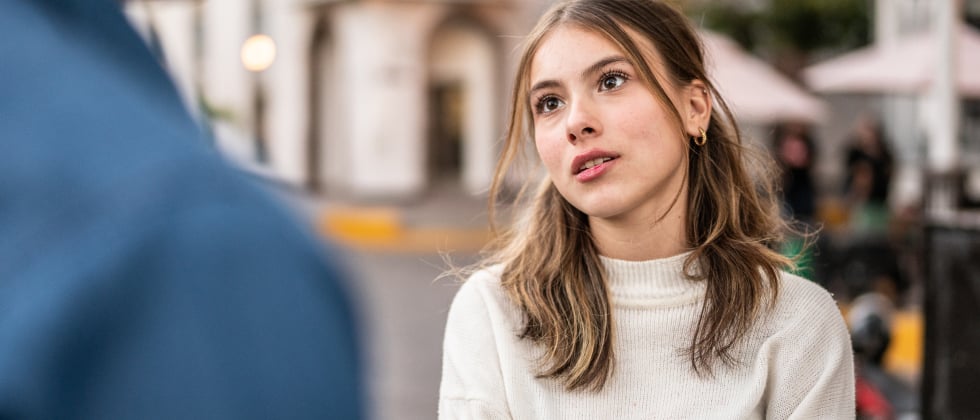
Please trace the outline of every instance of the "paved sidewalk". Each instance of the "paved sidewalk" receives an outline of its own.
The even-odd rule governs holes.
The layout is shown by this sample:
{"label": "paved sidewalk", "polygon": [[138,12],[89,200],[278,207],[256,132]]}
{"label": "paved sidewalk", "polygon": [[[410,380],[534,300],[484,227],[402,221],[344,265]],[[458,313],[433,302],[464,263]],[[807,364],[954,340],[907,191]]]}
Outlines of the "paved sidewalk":
{"label": "paved sidewalk", "polygon": [[486,197],[469,195],[455,188],[434,189],[421,197],[410,201],[391,203],[374,203],[309,196],[305,198],[308,213],[319,232],[340,245],[364,251],[414,253],[423,252],[480,251],[491,238],[487,216]]}

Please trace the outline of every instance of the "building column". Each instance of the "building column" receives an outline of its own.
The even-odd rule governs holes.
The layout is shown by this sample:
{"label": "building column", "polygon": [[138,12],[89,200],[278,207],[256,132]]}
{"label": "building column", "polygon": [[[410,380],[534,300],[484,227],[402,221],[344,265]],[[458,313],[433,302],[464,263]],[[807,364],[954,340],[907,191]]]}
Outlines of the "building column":
{"label": "building column", "polygon": [[307,175],[306,158],[307,127],[309,116],[308,97],[311,93],[309,83],[309,52],[313,26],[313,18],[303,5],[293,0],[273,0],[264,2],[264,32],[274,40],[277,46],[277,54],[274,64],[263,74],[266,97],[266,144],[269,155],[270,168],[278,178],[299,186],[304,183]]}
{"label": "building column", "polygon": [[143,2],[126,6],[126,12],[137,28],[145,38],[150,36],[149,31],[151,26],[163,50],[163,64],[177,87],[186,107],[194,112],[198,111],[198,71],[195,41],[195,9],[197,4],[190,2],[158,2],[150,3]]}
{"label": "building column", "polygon": [[243,162],[254,162],[254,140],[251,133],[255,117],[253,108],[254,86],[251,74],[243,67],[240,56],[241,48],[244,42],[252,33],[252,14],[247,1],[239,0],[210,0],[202,3],[203,49],[201,83],[201,97],[216,114],[211,122],[218,145],[227,154]]}
{"label": "building column", "polygon": [[930,176],[934,178],[929,190],[928,206],[931,213],[952,211],[956,205],[955,176],[959,166],[958,155],[959,141],[958,136],[960,108],[957,81],[957,38],[961,23],[955,0],[934,2],[935,21],[932,30],[935,55],[933,61],[937,67],[932,82],[928,100],[931,104],[931,113],[928,126],[929,138],[927,153]]}
{"label": "building column", "polygon": [[422,36],[418,30],[419,22],[425,20],[430,8],[426,4],[350,3],[337,7],[335,13],[336,35],[336,99],[346,110],[349,131],[343,141],[348,144],[346,189],[355,195],[364,197],[403,198],[415,197],[425,188],[425,169],[424,164],[426,111],[424,106],[426,74],[423,57]]}

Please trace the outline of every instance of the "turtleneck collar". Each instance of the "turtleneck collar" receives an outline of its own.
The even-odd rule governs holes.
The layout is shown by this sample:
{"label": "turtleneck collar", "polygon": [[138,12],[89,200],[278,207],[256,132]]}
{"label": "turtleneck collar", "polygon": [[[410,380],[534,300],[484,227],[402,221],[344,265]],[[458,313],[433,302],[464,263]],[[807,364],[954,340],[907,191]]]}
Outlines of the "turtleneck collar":
{"label": "turtleneck collar", "polygon": [[684,263],[691,253],[687,252],[666,258],[642,261],[627,261],[600,256],[605,269],[610,295],[616,305],[655,307],[676,306],[691,303],[703,296],[704,282],[688,280],[684,275]]}

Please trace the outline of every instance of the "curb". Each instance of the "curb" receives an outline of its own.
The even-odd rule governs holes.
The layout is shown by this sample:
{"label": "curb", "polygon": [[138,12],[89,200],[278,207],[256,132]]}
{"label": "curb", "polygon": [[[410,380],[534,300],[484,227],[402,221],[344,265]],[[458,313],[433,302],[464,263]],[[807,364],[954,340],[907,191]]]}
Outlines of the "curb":
{"label": "curb", "polygon": [[320,234],[343,246],[362,251],[405,253],[440,252],[478,252],[493,238],[488,227],[478,227],[474,228],[443,226],[410,226],[405,223],[402,212],[397,207],[338,207],[322,211],[318,216],[317,227]]}

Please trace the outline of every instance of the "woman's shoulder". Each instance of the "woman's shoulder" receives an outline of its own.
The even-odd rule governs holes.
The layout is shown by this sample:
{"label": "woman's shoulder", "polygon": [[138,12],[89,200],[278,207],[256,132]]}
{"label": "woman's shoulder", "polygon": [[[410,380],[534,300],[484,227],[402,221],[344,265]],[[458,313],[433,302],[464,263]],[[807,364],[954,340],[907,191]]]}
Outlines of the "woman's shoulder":
{"label": "woman's shoulder", "polygon": [[782,305],[794,307],[820,308],[826,310],[839,311],[837,304],[830,292],[820,285],[814,282],[788,272],[781,272],[779,282],[779,293],[777,305]]}
{"label": "woman's shoulder", "polygon": [[790,273],[782,272],[780,277],[778,295],[774,309],[779,317],[789,321],[806,321],[806,323],[844,323],[839,307],[832,294],[820,285],[811,281]]}
{"label": "woman's shoulder", "polygon": [[486,266],[473,271],[461,284],[457,296],[464,294],[476,294],[485,296],[489,294],[495,295],[502,291],[501,281],[501,277],[503,273],[503,264],[496,264],[494,265]]}
{"label": "woman's shoulder", "polygon": [[508,306],[508,300],[501,285],[501,276],[503,272],[503,265],[498,264],[481,268],[473,272],[460,285],[453,302],[453,311],[473,311],[482,308],[489,310],[499,310]]}

